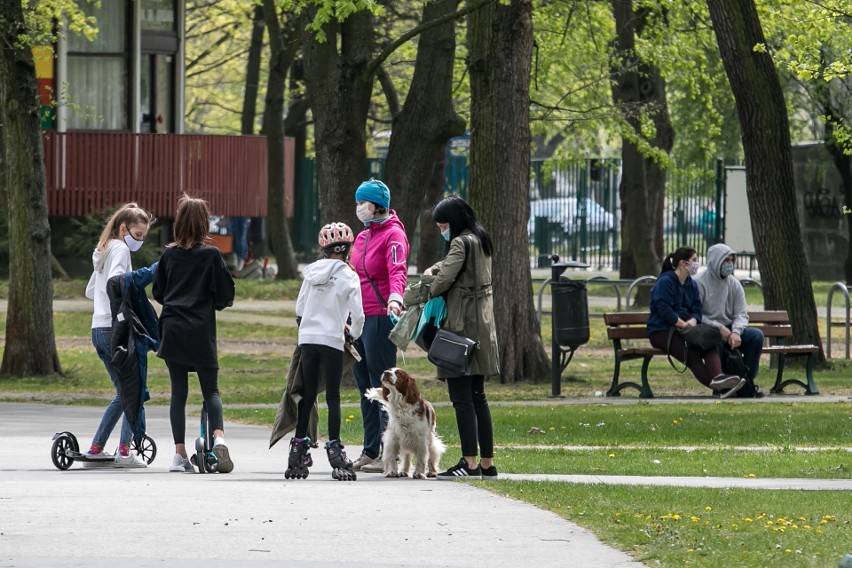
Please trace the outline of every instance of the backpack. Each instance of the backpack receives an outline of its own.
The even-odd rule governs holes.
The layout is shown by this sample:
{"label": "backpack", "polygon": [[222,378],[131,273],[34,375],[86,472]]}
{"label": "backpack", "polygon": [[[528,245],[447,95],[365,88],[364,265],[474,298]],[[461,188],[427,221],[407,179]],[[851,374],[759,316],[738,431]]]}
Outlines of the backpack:
{"label": "backpack", "polygon": [[749,376],[749,369],[745,363],[741,352],[737,349],[732,349],[727,345],[724,346],[720,353],[721,366],[724,373],[741,377],[746,379],[746,383],[736,394],[736,398],[753,398],[761,396],[760,390]]}

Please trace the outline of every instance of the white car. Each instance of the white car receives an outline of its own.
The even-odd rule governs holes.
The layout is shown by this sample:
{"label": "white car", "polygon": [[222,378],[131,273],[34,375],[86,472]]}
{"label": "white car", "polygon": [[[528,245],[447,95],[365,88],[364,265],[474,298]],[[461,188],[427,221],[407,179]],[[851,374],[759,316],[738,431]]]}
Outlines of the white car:
{"label": "white car", "polygon": [[585,217],[585,229],[587,233],[608,231],[614,229],[614,216],[599,204],[589,197],[579,201],[574,197],[557,197],[535,200],[531,201],[530,216],[528,223],[528,230],[530,237],[534,236],[536,219],[546,218],[549,223],[560,225],[566,235],[573,235],[580,232],[582,218]]}

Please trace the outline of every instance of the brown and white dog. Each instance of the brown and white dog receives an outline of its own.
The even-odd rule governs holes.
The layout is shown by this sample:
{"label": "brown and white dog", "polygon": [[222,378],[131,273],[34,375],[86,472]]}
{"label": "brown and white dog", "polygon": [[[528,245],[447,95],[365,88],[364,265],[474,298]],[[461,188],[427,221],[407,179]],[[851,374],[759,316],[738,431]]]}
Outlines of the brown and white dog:
{"label": "brown and white dog", "polygon": [[[446,448],[436,432],[435,412],[433,406],[421,397],[414,378],[400,368],[392,368],[383,372],[381,379],[382,388],[372,388],[367,390],[365,396],[382,404],[389,417],[388,424],[383,436],[384,451],[383,456],[384,476],[389,477],[407,477],[412,455],[416,460],[413,478],[420,479],[436,476],[440,459]],[[397,470],[397,455],[402,459],[402,471]]]}

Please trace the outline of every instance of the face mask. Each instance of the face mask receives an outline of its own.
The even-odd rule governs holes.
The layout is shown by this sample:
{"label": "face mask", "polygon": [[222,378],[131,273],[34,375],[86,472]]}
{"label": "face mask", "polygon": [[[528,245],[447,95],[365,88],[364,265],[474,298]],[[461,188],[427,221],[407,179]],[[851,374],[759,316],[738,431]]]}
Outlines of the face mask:
{"label": "face mask", "polygon": [[689,275],[692,276],[696,275],[700,266],[698,262],[697,261],[690,263],[690,264],[688,268]]}
{"label": "face mask", "polygon": [[446,230],[441,232],[441,236],[445,239],[444,240],[449,242],[451,240],[450,238],[451,236],[450,229],[446,229]]}
{"label": "face mask", "polygon": [[142,246],[144,242],[143,240],[138,240],[134,238],[129,234],[124,236],[124,241],[126,245],[127,245],[131,252],[135,252],[139,250]]}
{"label": "face mask", "polygon": [[720,271],[720,275],[722,278],[726,278],[734,272],[734,268],[733,263],[722,263]]}
{"label": "face mask", "polygon": [[361,222],[366,224],[370,220],[372,219],[374,214],[374,210],[371,210],[371,203],[364,203],[357,206],[356,211],[356,215]]}

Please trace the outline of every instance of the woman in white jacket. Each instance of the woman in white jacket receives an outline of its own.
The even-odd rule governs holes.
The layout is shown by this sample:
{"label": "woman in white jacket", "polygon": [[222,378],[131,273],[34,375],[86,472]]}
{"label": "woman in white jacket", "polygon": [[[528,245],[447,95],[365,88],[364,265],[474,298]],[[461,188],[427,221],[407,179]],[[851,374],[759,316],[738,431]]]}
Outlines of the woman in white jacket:
{"label": "woman in white jacket", "polygon": [[[118,378],[111,361],[112,315],[106,289],[108,279],[132,271],[130,254],[140,249],[152,223],[152,216],[135,203],[128,203],[119,208],[107,222],[92,256],[93,272],[86,289],[86,296],[94,301],[92,321],[92,342],[116,390],[116,394],[105,410],[103,417],[86,456],[103,455],[106,442],[123,413],[118,386]],[[114,459],[116,464],[126,467],[146,467],[145,462],[130,452],[129,444],[132,437],[131,427],[125,417],[122,424],[118,447]]]}
{"label": "woman in white jacket", "polygon": [[[355,474],[340,439],[341,412],[340,407],[340,385],[342,376],[344,348],[347,334],[354,340],[361,335],[365,319],[362,303],[359,278],[347,261],[354,238],[351,229],[343,223],[331,223],[323,227],[319,234],[319,243],[325,257],[305,267],[302,272],[304,279],[297,299],[295,312],[299,326],[298,343],[301,350],[300,369],[302,381],[302,397],[298,405],[297,423],[294,437],[291,441],[285,478],[306,478],[312,461],[308,452],[312,441],[307,436],[311,409],[317,398],[320,382],[325,381],[328,410],[328,438],[326,449],[335,480],[355,480]],[[346,324],[351,317],[351,325]]]}

